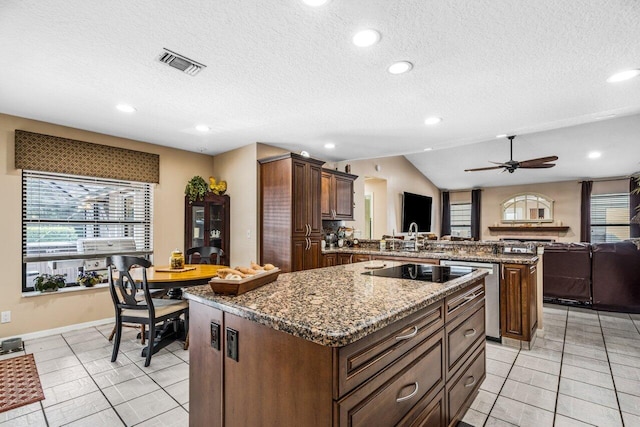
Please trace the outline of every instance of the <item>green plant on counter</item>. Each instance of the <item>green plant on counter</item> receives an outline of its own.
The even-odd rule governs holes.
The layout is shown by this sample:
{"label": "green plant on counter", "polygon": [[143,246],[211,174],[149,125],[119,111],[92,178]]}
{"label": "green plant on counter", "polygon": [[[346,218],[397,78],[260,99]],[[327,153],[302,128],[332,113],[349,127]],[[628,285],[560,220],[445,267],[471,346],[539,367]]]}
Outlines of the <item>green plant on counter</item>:
{"label": "green plant on counter", "polygon": [[64,275],[57,274],[53,275],[45,273],[37,276],[34,280],[34,285],[35,289],[41,292],[55,291],[59,288],[62,288],[66,286],[66,282],[65,280],[66,274]]}
{"label": "green plant on counter", "polygon": [[200,176],[194,176],[188,183],[185,189],[185,193],[190,203],[192,203],[197,200],[203,200],[204,196],[205,196],[209,189],[208,183]]}
{"label": "green plant on counter", "polygon": [[86,287],[91,287],[97,284],[102,282],[103,277],[99,274],[94,271],[87,272],[83,272],[78,275],[77,282],[79,284]]}

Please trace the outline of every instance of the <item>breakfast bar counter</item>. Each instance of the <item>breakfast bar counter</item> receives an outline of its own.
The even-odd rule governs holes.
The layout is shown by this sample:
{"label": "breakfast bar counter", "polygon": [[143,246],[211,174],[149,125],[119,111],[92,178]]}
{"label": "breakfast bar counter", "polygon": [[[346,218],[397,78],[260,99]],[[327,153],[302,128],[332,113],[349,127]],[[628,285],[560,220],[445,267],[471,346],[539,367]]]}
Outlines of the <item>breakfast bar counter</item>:
{"label": "breakfast bar counter", "polygon": [[[184,293],[190,304],[190,425],[237,426],[260,425],[296,426],[453,425],[464,416],[485,376],[484,271],[459,270],[460,277],[443,276],[444,283],[364,275],[374,262],[354,264],[283,274],[274,282],[238,296],[216,295],[208,286],[192,287]],[[386,260],[385,267],[399,267],[401,263]]]}

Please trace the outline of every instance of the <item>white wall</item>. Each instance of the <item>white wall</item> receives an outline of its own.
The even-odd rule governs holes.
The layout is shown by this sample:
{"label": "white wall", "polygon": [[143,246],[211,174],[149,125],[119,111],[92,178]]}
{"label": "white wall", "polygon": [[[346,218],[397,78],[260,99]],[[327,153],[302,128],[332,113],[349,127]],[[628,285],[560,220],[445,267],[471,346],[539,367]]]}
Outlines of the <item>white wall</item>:
{"label": "white wall", "polygon": [[[381,233],[373,238],[379,238],[383,234],[391,234],[393,230],[401,231],[402,211],[402,195],[404,191],[432,197],[433,201],[432,222],[431,231],[439,235],[441,212],[441,199],[439,189],[434,185],[403,156],[394,156],[385,158],[361,160],[348,162],[351,166],[351,173],[359,176],[354,185],[354,194],[355,205],[354,214],[355,220],[351,225],[357,229],[364,230],[364,178],[368,177],[386,180],[387,185],[386,222],[381,230],[376,223],[376,233]],[[344,170],[346,162],[342,162],[335,165],[339,170]],[[380,170],[376,171],[376,164]]]}

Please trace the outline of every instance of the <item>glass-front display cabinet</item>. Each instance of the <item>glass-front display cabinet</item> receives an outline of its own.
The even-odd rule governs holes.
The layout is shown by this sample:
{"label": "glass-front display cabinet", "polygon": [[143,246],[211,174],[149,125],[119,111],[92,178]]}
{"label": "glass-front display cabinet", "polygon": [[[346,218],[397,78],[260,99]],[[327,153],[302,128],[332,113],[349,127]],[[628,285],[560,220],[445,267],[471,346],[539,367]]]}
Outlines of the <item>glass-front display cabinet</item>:
{"label": "glass-front display cabinet", "polygon": [[[186,252],[190,247],[213,246],[221,248],[224,252],[224,256],[221,259],[221,263],[225,265],[229,265],[230,235],[230,199],[228,195],[216,195],[209,192],[202,201],[196,201],[189,203],[188,197],[185,197],[185,257],[187,261]],[[199,259],[194,258],[193,262],[199,262]]]}

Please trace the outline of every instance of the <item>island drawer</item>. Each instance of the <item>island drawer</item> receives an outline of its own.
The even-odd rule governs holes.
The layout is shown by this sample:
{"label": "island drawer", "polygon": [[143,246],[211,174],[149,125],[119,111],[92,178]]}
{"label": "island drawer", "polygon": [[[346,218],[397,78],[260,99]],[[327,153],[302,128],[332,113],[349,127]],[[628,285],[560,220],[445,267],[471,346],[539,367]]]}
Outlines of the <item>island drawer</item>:
{"label": "island drawer", "polygon": [[366,381],[384,368],[392,363],[443,326],[444,322],[443,305],[441,301],[409,316],[404,319],[351,344],[337,350],[337,383],[334,389],[334,400],[339,398]]}
{"label": "island drawer", "polygon": [[484,285],[484,278],[473,284],[445,298],[445,321],[448,322],[465,311],[470,307],[471,307],[478,301],[483,298],[485,294]]}
{"label": "island drawer", "polygon": [[472,402],[474,396],[485,377],[486,363],[486,357],[485,344],[483,340],[474,350],[472,355],[465,363],[459,373],[453,380],[449,380],[446,386],[447,402],[448,426],[454,426],[460,420]]}
{"label": "island drawer", "polygon": [[428,395],[434,395],[444,386],[444,334],[442,330],[429,338],[423,341],[412,350],[373,378],[336,403],[337,426],[371,426],[375,425],[386,426],[396,425],[422,398]]}
{"label": "island drawer", "polygon": [[458,317],[446,325],[445,329],[447,356],[446,360],[447,374],[447,378],[450,378],[454,371],[459,368],[469,355],[471,350],[479,340],[485,340],[485,305],[484,298],[475,304],[472,309],[467,311],[468,315]]}

